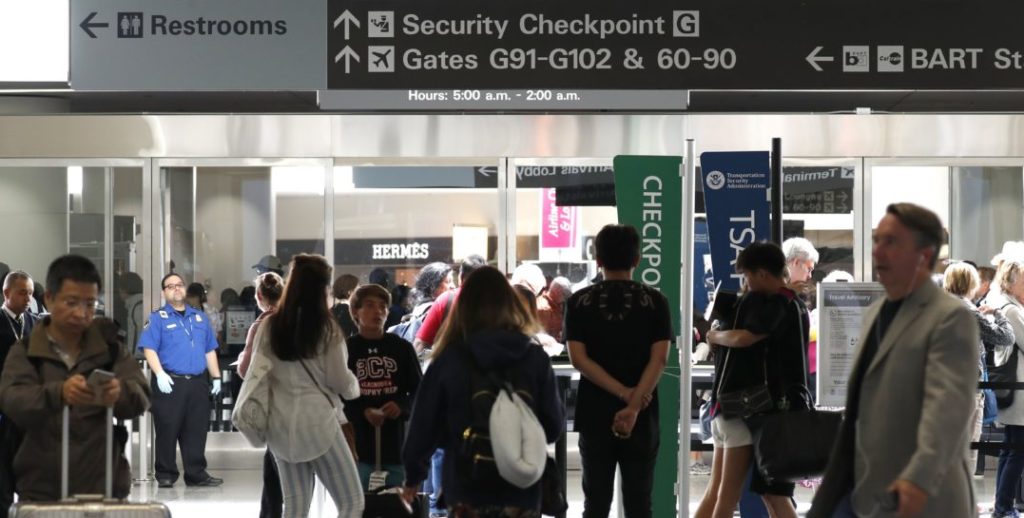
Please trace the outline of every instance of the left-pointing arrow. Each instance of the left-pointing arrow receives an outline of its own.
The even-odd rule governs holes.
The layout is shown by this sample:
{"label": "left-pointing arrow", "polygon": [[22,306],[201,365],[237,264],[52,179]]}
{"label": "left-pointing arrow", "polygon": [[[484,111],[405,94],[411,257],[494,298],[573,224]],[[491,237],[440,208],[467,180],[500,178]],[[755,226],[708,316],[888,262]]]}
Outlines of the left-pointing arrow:
{"label": "left-pointing arrow", "polygon": [[96,34],[91,30],[94,28],[104,28],[109,27],[109,23],[104,22],[100,23],[101,22],[92,23],[92,21],[97,14],[97,12],[92,12],[81,22],[80,26],[89,36],[91,38],[95,39],[97,38]]}

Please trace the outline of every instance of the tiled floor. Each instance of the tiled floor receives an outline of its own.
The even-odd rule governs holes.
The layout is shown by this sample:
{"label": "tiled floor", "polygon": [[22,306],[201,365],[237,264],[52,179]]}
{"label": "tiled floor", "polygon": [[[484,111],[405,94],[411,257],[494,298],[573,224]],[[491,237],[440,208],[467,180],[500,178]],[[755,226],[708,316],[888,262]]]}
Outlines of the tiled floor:
{"label": "tiled floor", "polygon": [[[155,482],[137,483],[133,489],[131,499],[136,500],[158,500],[166,503],[175,517],[202,518],[230,518],[253,517],[258,516],[260,495],[262,484],[262,451],[249,448],[240,441],[237,434],[220,434],[214,433],[209,436],[208,459],[211,474],[225,479],[224,486],[213,488],[186,488],[181,480],[171,489],[157,489]],[[570,470],[568,476],[570,506],[568,517],[580,517],[582,510],[582,496],[578,456],[570,445]],[[990,457],[985,478],[975,480],[975,487],[984,512],[990,511],[994,486],[994,458]],[[332,517],[336,515],[330,500],[319,490],[310,517]],[[708,476],[697,476],[690,479],[690,511],[694,510],[708,480]],[[807,511],[812,494],[811,490],[797,486],[796,498],[801,515]]]}

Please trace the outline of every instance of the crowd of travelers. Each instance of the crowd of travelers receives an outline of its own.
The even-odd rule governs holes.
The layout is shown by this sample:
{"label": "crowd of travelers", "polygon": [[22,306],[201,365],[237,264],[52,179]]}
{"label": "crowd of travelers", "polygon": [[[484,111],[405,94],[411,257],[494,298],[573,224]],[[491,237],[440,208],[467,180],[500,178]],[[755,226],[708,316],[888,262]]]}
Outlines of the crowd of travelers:
{"label": "crowd of travelers", "polygon": [[[547,447],[565,431],[565,412],[549,357],[565,352],[581,375],[573,424],[579,435],[585,518],[609,516],[617,471],[621,474],[621,503],[628,518],[651,517],[655,462],[660,442],[658,383],[667,364],[673,336],[669,303],[658,291],[631,279],[640,258],[640,236],[631,225],[607,225],[594,240],[601,280],[575,291],[567,278],[547,278],[538,266],[526,263],[507,276],[478,256],[423,266],[412,286],[392,286],[384,270],[371,271],[368,283],[349,273],[335,277],[323,256],[298,253],[286,266],[269,255],[259,262],[255,282],[240,294],[221,293],[221,305],[251,300],[258,312],[236,362],[243,384],[237,407],[263,409],[235,420],[250,439],[265,446],[261,516],[308,516],[316,479],[326,488],[341,516],[360,516],[384,494],[412,506],[427,506],[430,516],[532,518],[549,509],[552,488]],[[1008,446],[999,457],[993,517],[1017,516],[1013,501],[1024,466],[1024,412],[1024,398],[1013,399],[1014,390],[978,391],[978,383],[997,375],[1024,381],[1018,343],[1024,338],[1024,243],[1008,243],[989,268],[944,257],[946,236],[937,215],[915,204],[891,204],[873,234],[872,263],[885,295],[868,308],[852,364],[843,419],[828,439],[831,446],[808,517],[971,516],[977,513],[968,443],[979,439],[985,420],[1001,423]],[[4,276],[0,339],[0,515],[14,499],[49,502],[61,498],[57,472],[63,408],[71,408],[71,493],[101,493],[106,406],[122,421],[153,411],[158,486],[171,487],[179,477],[176,450],[180,447],[186,485],[215,486],[224,482],[206,472],[205,437],[210,395],[221,391],[217,328],[224,325],[206,299],[206,287],[172,271],[160,280],[165,304],[150,313],[141,309],[141,279],[124,273],[117,279],[120,309],[114,319],[96,317],[103,281],[90,260],[69,254],[50,264],[40,300],[32,277],[19,269]],[[762,437],[786,417],[815,411],[817,319],[813,273],[821,256],[810,241],[796,237],[781,244],[754,242],[739,252],[734,263],[743,287],[730,311],[694,333],[716,373],[704,403],[714,448],[708,482],[695,517],[731,518],[745,493],[759,495],[771,518],[795,518],[794,481],[772,477]],[[122,436],[116,446],[114,497],[126,497],[131,486]],[[835,270],[824,281],[853,281],[851,275]],[[110,380],[91,382],[95,370],[112,371]],[[152,375],[148,383],[135,354],[144,358]]]}

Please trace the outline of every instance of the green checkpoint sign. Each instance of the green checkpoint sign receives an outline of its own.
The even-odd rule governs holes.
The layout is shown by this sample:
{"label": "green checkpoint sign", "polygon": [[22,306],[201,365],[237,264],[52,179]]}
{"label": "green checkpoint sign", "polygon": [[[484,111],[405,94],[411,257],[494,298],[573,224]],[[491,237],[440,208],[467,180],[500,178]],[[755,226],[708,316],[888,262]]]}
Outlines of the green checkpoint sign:
{"label": "green checkpoint sign", "polygon": [[[616,156],[613,162],[618,223],[636,226],[641,238],[641,257],[633,278],[658,290],[668,299],[674,336],[680,334],[680,301],[682,194],[682,181],[680,173],[682,156]],[[680,381],[679,351],[671,351],[664,374],[658,384],[659,400],[660,446],[656,462],[652,500],[653,517],[677,516],[675,490],[678,472]],[[685,429],[688,438],[688,425]]]}

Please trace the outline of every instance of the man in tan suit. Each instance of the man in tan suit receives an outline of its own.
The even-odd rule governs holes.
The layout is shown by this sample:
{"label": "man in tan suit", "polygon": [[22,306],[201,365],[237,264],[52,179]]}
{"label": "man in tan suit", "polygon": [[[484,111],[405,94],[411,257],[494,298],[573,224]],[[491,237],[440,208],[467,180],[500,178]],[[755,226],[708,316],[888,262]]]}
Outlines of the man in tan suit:
{"label": "man in tan suit", "polygon": [[945,293],[929,280],[944,236],[940,220],[933,212],[911,203],[890,204],[873,237],[873,260],[878,279],[886,291],[886,298],[869,307],[859,340],[859,350],[849,382],[845,419],[821,486],[814,499],[808,518],[853,517],[966,517],[977,515],[968,462],[968,435],[977,387],[978,331],[973,318],[960,302]]}

